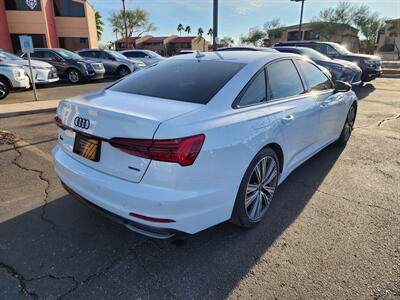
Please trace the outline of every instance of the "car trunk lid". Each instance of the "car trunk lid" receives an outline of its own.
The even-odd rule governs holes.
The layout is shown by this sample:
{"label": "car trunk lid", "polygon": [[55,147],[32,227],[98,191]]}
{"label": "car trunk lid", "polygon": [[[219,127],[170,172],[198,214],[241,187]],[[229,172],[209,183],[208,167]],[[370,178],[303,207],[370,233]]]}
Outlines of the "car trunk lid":
{"label": "car trunk lid", "polygon": [[[110,145],[107,140],[117,137],[140,139],[152,139],[158,127],[163,122],[202,107],[204,105],[130,94],[115,91],[103,90],[84,97],[78,97],[62,101],[57,110],[57,115],[62,123],[68,129],[61,131],[59,142],[64,151],[80,162],[102,172],[134,182],[140,182],[151,160],[128,154]],[[99,140],[100,156],[98,161],[91,160],[77,153],[78,146],[74,146],[77,135],[81,135],[80,140],[92,139],[93,143]]]}

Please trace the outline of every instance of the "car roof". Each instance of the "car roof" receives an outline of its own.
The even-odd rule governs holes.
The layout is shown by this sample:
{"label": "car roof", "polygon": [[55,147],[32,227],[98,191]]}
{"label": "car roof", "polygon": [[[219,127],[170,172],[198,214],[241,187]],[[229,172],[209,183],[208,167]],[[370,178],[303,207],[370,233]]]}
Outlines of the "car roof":
{"label": "car roof", "polygon": [[259,51],[272,52],[276,51],[272,48],[262,47],[222,47],[224,48],[219,48],[218,51],[254,51]]}
{"label": "car roof", "polygon": [[235,62],[249,64],[253,62],[259,61],[259,59],[266,59],[273,60],[278,58],[291,57],[299,57],[295,54],[277,52],[254,51],[248,50],[250,51],[240,51],[202,52],[197,52],[184,55],[179,55],[168,58],[169,59],[199,60],[203,60],[226,61]]}

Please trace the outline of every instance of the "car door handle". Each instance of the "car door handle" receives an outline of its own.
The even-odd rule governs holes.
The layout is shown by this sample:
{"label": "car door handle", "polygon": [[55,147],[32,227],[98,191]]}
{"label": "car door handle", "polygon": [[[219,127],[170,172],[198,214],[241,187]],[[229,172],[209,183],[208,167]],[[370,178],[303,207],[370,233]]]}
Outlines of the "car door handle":
{"label": "car door handle", "polygon": [[282,120],[286,123],[288,123],[294,120],[294,116],[293,115],[289,115],[282,118]]}

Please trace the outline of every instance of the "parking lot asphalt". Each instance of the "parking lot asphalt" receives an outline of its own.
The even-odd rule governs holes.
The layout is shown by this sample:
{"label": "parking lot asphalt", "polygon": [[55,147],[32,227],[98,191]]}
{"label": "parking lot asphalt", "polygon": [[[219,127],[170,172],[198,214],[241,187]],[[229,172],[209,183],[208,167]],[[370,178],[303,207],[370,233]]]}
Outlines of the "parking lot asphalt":
{"label": "parking lot asphalt", "polygon": [[400,79],[380,79],[357,90],[360,99],[357,119],[352,137],[345,148],[331,145],[301,166],[281,185],[264,222],[252,230],[240,229],[226,222],[193,236],[167,241],[155,240],[140,236],[93,212],[75,200],[63,190],[53,171],[50,152],[57,140],[56,128],[53,124],[53,114],[49,113],[1,119],[0,166],[0,299],[111,299],[186,299],[190,298],[213,299],[229,298],[282,299],[400,299]]}
{"label": "parking lot asphalt", "polygon": [[[89,82],[84,82],[80,84],[71,84],[67,81],[63,80],[50,84],[37,86],[37,93],[39,101],[44,100],[59,100],[83,94],[89,93],[96,90],[103,88],[110,84],[116,80],[116,78],[103,78],[105,79],[91,81]],[[17,103],[34,101],[34,98],[32,88],[27,90],[19,91],[14,91],[9,94],[6,98],[0,101],[0,110],[2,104],[12,104]]]}

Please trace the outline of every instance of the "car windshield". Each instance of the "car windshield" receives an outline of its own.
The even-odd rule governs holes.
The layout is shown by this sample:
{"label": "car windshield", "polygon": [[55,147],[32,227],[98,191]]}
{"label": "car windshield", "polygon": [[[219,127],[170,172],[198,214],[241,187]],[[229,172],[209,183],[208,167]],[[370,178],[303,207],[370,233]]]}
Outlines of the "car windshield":
{"label": "car windshield", "polygon": [[203,60],[169,59],[136,72],[111,87],[110,90],[153,97],[203,104],[207,104],[216,93],[245,65],[243,64],[234,62]]}
{"label": "car windshield", "polygon": [[21,60],[21,58],[17,56],[10,53],[4,51],[0,51],[0,59],[9,60]]}
{"label": "car windshield", "polygon": [[124,60],[128,59],[123,55],[117,52],[113,51],[106,51],[106,52],[115,58],[126,59]]}
{"label": "car windshield", "polygon": [[352,53],[344,47],[336,43],[331,43],[328,45],[331,45],[338,53],[342,55],[347,55]]}
{"label": "car windshield", "polygon": [[315,50],[308,48],[302,48],[301,50],[303,54],[309,58],[314,61],[329,61],[332,60],[328,57]]}
{"label": "car windshield", "polygon": [[57,54],[59,54],[62,58],[67,59],[84,59],[81,56],[73,52],[63,49],[59,50],[56,50]]}

